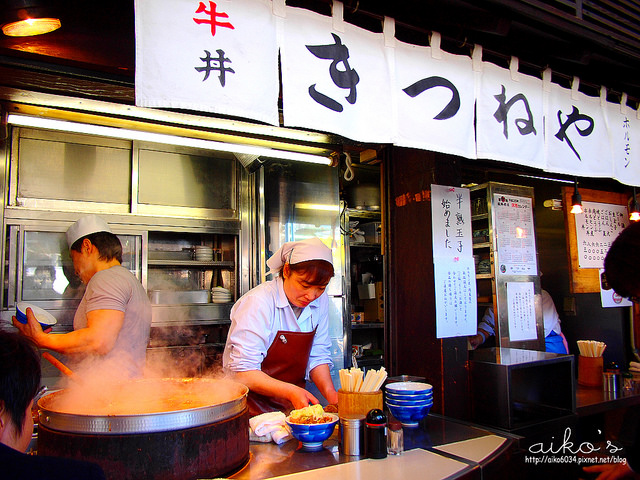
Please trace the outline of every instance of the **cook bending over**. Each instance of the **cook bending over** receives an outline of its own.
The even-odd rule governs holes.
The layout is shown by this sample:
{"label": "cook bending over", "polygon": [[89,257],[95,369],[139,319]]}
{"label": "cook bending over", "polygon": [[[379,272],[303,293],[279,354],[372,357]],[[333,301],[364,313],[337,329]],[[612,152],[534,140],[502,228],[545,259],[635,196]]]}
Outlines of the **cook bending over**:
{"label": "cook bending over", "polygon": [[26,336],[32,339],[39,347],[48,349],[70,356],[73,363],[89,358],[98,362],[94,366],[102,366],[110,372],[127,377],[142,377],[151,323],[151,304],[141,283],[129,270],[122,266],[122,246],[118,238],[103,219],[93,214],[81,218],[68,229],[66,235],[75,271],[87,288],[74,316],[73,331],[65,334],[49,334],[44,332],[30,308],[26,309],[27,324],[22,324],[13,317],[13,324]]}
{"label": "cook bending over", "polygon": [[337,404],[337,394],[330,375],[331,362],[328,318],[329,300],[324,290],[334,274],[331,250],[319,239],[313,238],[307,240],[285,243],[267,262],[271,272],[277,275],[274,279],[255,287],[240,298],[231,310],[231,325],[223,356],[223,368],[250,389],[248,400],[250,416],[277,410],[286,412],[319,403],[318,399],[304,388],[306,379],[312,380],[329,404]]}

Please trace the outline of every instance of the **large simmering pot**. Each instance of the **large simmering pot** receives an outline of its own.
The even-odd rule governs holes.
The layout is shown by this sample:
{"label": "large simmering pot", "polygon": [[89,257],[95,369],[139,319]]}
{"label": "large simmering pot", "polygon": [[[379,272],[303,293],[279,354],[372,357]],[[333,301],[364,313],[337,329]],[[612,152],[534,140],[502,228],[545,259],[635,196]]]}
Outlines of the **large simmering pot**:
{"label": "large simmering pot", "polygon": [[103,469],[108,479],[135,479],[182,480],[221,476],[243,466],[249,459],[248,412],[246,404],[247,387],[239,383],[221,379],[186,379],[165,378],[137,380],[121,384],[113,391],[93,393],[85,388],[60,390],[39,399],[38,454],[67,457],[97,462]]}

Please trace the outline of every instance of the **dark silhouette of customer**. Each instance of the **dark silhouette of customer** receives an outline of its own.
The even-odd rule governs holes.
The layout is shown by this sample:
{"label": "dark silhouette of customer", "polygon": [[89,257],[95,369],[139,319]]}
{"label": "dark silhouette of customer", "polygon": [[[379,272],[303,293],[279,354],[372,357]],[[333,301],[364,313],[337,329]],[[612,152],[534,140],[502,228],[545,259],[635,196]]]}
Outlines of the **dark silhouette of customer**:
{"label": "dark silhouette of customer", "polygon": [[[640,299],[640,223],[633,223],[621,232],[612,244],[605,258],[604,266],[607,285],[620,295],[636,302]],[[640,431],[636,430],[636,436],[632,445],[627,449],[625,462],[596,465],[583,468],[587,473],[600,473],[597,479],[604,480],[612,480],[632,478],[640,478]]]}
{"label": "dark silhouette of customer", "polygon": [[30,455],[24,453],[28,447],[32,436],[34,423],[31,413],[35,396],[39,387],[41,376],[40,360],[35,347],[30,340],[16,332],[0,328],[0,476],[7,479],[36,480],[104,480],[105,476],[100,466],[94,463],[65,458]]}

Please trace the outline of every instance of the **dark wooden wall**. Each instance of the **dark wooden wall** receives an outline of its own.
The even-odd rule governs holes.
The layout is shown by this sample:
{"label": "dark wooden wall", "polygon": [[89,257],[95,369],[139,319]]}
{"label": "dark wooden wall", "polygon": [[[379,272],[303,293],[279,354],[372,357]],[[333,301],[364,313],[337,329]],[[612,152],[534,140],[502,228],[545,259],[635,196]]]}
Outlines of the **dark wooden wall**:
{"label": "dark wooden wall", "polygon": [[459,165],[456,159],[431,152],[402,148],[390,148],[386,153],[384,166],[387,204],[386,219],[387,229],[386,264],[387,302],[386,327],[387,343],[386,360],[391,376],[412,375],[424,377],[434,388],[434,401],[433,412],[459,418],[468,418],[467,405],[468,372],[466,366],[468,358],[466,338],[436,339],[435,303],[432,250],[430,184],[459,185]]}

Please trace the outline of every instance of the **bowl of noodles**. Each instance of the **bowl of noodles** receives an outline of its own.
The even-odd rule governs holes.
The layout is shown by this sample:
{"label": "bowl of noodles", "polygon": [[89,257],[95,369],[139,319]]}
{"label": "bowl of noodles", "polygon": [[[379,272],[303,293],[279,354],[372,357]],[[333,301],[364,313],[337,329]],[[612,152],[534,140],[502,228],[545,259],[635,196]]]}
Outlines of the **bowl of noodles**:
{"label": "bowl of noodles", "polygon": [[314,405],[301,409],[292,411],[288,417],[286,417],[286,422],[293,436],[302,443],[303,450],[312,451],[322,450],[323,446],[323,442],[331,436],[339,419],[336,414],[324,412],[322,405]]}

